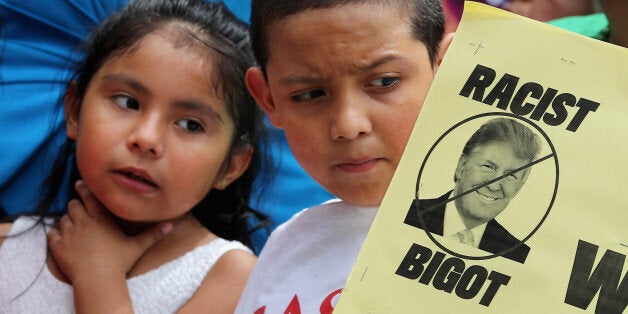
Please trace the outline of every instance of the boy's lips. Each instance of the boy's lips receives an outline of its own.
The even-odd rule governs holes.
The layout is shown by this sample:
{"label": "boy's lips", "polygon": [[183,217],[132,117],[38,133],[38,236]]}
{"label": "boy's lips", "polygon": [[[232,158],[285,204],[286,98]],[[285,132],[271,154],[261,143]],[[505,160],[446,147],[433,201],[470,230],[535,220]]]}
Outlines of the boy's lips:
{"label": "boy's lips", "polygon": [[115,181],[121,185],[129,189],[139,193],[151,193],[156,191],[160,188],[154,181],[154,179],[144,170],[140,168],[132,167],[124,168],[113,170]]}
{"label": "boy's lips", "polygon": [[364,158],[360,159],[352,160],[351,161],[340,163],[336,166],[343,171],[350,173],[359,173],[366,172],[374,168],[381,159],[379,158]]}

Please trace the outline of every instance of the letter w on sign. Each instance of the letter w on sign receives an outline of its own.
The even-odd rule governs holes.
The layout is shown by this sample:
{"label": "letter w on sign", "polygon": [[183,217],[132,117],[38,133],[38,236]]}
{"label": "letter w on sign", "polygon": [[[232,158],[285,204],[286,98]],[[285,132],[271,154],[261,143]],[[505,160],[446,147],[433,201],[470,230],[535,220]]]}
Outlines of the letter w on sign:
{"label": "letter w on sign", "polygon": [[622,313],[625,309],[628,303],[628,282],[625,275],[621,280],[622,271],[626,256],[610,250],[606,251],[595,268],[594,265],[595,258],[599,247],[595,245],[579,239],[579,241],[565,298],[565,303],[585,310],[589,305],[599,289],[599,295],[595,311],[597,313]]}

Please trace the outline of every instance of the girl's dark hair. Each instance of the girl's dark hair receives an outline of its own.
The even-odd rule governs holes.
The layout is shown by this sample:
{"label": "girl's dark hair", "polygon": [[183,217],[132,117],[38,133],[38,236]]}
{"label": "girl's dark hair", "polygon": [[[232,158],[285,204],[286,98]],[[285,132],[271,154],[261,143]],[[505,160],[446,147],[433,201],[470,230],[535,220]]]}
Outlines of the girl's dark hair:
{"label": "girl's dark hair", "polygon": [[[76,83],[76,105],[80,106],[92,78],[105,63],[113,58],[132,51],[144,36],[159,30],[174,29],[177,39],[205,49],[214,62],[214,72],[207,74],[217,93],[223,97],[230,116],[234,122],[234,133],[230,152],[250,145],[254,148],[251,164],[244,174],[223,190],[211,190],[202,201],[191,210],[194,216],[206,227],[220,237],[238,240],[250,246],[249,234],[255,229],[265,225],[266,217],[249,207],[252,184],[260,169],[270,169],[269,159],[262,157],[260,146],[265,137],[262,114],[247,91],[244,78],[246,70],[255,64],[249,40],[247,24],[235,17],[222,2],[209,2],[205,0],[132,0],[125,8],[114,14],[92,32],[83,60],[78,66],[73,79]],[[67,140],[61,153],[56,160],[53,170],[44,184],[42,196],[36,213],[42,216],[50,216],[50,208],[60,193],[61,183],[70,169],[70,182],[75,182],[79,177],[74,157],[75,145],[73,141]],[[78,197],[72,187],[69,195],[74,198]]]}
{"label": "girl's dark hair", "polygon": [[445,28],[445,20],[441,0],[289,0],[253,0],[250,19],[251,23],[250,29],[252,40],[253,49],[261,70],[265,73],[270,50],[269,46],[270,38],[269,30],[272,24],[282,20],[292,15],[311,9],[326,8],[357,3],[375,2],[387,6],[396,6],[400,10],[408,15],[412,35],[418,40],[424,43],[427,48],[430,60],[434,64],[438,54],[439,44],[444,34]]}

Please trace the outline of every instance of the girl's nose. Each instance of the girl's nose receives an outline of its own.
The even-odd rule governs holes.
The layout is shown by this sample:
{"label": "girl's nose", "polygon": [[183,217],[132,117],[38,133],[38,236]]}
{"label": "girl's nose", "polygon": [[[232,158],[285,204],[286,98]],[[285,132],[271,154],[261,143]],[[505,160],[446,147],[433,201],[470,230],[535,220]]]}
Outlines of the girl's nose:
{"label": "girl's nose", "polygon": [[137,121],[131,133],[128,138],[127,145],[128,149],[134,152],[149,156],[153,158],[158,158],[162,156],[163,152],[163,138],[161,130],[162,127],[158,117],[147,115],[145,116],[140,116]]}

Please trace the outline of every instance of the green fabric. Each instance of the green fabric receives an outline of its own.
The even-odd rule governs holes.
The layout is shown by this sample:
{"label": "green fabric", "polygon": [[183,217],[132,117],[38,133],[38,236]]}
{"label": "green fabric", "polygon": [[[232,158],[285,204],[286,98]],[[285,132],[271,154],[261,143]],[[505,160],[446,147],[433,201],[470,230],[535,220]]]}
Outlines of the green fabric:
{"label": "green fabric", "polygon": [[609,30],[609,23],[606,17],[603,13],[598,13],[594,14],[581,16],[571,16],[550,21],[547,23],[558,27],[571,31],[593,38],[606,41],[608,40]]}

